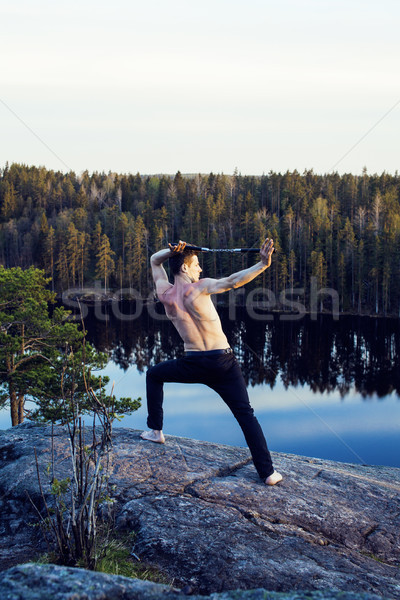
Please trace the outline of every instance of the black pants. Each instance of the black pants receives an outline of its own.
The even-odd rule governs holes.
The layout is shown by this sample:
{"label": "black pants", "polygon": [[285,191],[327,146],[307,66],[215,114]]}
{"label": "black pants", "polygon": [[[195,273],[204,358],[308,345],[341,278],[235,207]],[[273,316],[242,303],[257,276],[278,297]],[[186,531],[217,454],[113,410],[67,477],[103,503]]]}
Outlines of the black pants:
{"label": "black pants", "polygon": [[243,432],[257,471],[261,478],[265,479],[274,472],[271,458],[263,432],[250,404],[246,386],[239,364],[233,354],[227,354],[211,355],[206,352],[196,352],[195,356],[186,356],[178,359],[165,361],[148,369],[146,378],[148,415],[147,424],[150,429],[163,430],[163,382],[192,383],[202,383],[216,391],[228,406],[237,420]]}

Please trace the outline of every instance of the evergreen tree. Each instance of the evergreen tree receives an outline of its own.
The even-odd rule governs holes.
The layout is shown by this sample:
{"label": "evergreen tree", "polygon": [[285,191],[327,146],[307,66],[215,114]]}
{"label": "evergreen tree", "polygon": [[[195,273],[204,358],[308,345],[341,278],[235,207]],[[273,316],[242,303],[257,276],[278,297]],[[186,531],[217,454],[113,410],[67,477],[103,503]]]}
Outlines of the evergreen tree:
{"label": "evergreen tree", "polygon": [[66,241],[62,240],[59,245],[59,249],[56,264],[56,269],[58,277],[58,281],[60,282],[62,290],[68,289],[70,286],[70,281],[68,259],[67,247],[65,242]]}
{"label": "evergreen tree", "polygon": [[115,264],[112,258],[115,254],[115,253],[111,248],[109,239],[107,235],[103,234],[101,238],[101,242],[100,246],[99,251],[96,255],[97,256],[96,271],[96,277],[101,277],[104,281],[104,292],[107,293],[108,282],[110,275],[114,272]]}
{"label": "evergreen tree", "polygon": [[33,268],[25,270],[19,268],[5,269],[0,266],[0,402],[4,405],[8,402],[11,410],[11,420],[13,426],[23,422],[25,399],[26,395],[37,399],[36,387],[46,365],[52,365],[57,358],[59,348],[69,339],[73,344],[81,337],[75,325],[65,320],[68,314],[63,308],[55,307],[50,317],[49,303],[54,303],[55,295],[46,288],[49,280],[45,278],[44,272]]}
{"label": "evergreen tree", "polygon": [[135,259],[134,244],[134,240],[133,227],[130,226],[126,234],[126,274],[129,287],[133,288],[133,283],[134,271],[135,267],[134,265]]}
{"label": "evergreen tree", "polygon": [[124,270],[123,260],[121,256],[118,257],[118,258],[116,270],[116,274],[118,283],[120,290],[123,288],[124,276],[125,272],[124,274],[125,268]]}
{"label": "evergreen tree", "polygon": [[67,257],[67,261],[69,269],[72,286],[76,285],[79,261],[79,248],[78,237],[79,233],[72,221],[69,225],[67,233],[67,242],[66,247]]}
{"label": "evergreen tree", "polygon": [[55,244],[55,233],[54,229],[51,225],[48,230],[44,245],[44,254],[43,252],[45,270],[46,274],[50,276],[51,280],[52,288],[53,293],[54,291],[54,279],[55,275],[54,268]]}
{"label": "evergreen tree", "polygon": [[139,215],[135,221],[133,232],[134,264],[133,262],[133,273],[139,292],[142,293],[144,281],[144,269],[147,261],[146,250],[147,232],[142,217]]}
{"label": "evergreen tree", "polygon": [[1,205],[1,216],[5,221],[12,217],[16,211],[17,205],[17,196],[14,187],[13,183],[5,182],[5,189]]}
{"label": "evergreen tree", "polygon": [[78,232],[77,237],[78,264],[78,278],[81,289],[84,287],[85,277],[89,262],[89,256],[90,234],[83,232]]}

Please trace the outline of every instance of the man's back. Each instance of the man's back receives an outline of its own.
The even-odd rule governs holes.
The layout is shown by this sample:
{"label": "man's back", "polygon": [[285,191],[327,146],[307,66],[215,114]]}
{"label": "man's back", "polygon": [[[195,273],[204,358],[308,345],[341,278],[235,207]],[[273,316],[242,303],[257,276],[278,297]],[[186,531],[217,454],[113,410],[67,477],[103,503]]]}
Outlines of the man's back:
{"label": "man's back", "polygon": [[185,350],[194,350],[201,351],[227,348],[229,345],[226,337],[222,329],[221,322],[210,295],[205,293],[201,282],[188,283],[176,278],[174,285],[170,285],[159,297],[165,308],[167,315],[176,328],[184,342]]}

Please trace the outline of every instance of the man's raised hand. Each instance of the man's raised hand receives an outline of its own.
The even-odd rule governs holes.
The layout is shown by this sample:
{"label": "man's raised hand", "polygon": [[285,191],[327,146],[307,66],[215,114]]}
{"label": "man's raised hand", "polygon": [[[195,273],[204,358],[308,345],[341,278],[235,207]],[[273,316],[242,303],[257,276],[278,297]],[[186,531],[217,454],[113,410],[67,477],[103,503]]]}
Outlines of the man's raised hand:
{"label": "man's raised hand", "polygon": [[260,254],[261,262],[262,262],[268,267],[270,266],[272,253],[274,252],[274,248],[273,239],[266,238],[266,239],[263,243],[260,250]]}
{"label": "man's raised hand", "polygon": [[173,253],[178,253],[183,252],[184,248],[185,250],[186,242],[179,240],[178,244],[171,245],[173,244],[169,243],[169,245],[168,243],[170,251]]}

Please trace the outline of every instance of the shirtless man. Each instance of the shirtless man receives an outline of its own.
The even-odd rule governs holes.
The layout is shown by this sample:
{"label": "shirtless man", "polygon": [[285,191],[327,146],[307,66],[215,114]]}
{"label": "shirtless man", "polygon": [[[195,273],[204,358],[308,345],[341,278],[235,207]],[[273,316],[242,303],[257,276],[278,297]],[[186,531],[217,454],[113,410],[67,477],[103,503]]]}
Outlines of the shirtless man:
{"label": "shirtless man", "polygon": [[[246,385],[239,365],[224,334],[218,314],[211,299],[211,295],[228,291],[242,286],[251,281],[269,267],[274,248],[272,239],[266,239],[260,250],[260,261],[253,266],[221,279],[204,278],[200,280],[201,269],[196,252],[185,249],[186,243],[181,241],[176,245],[153,254],[151,258],[152,275],[155,283],[157,296],[163,304],[167,315],[174,325],[184,342],[185,357],[160,363],[148,369],[146,378],[148,415],[147,424],[151,431],[141,433],[143,439],[159,443],[166,442],[162,431],[163,421],[163,382],[203,383],[216,391],[226,403],[237,420],[243,432],[257,471],[262,480],[268,485],[274,485],[283,479],[281,474],[274,470],[265,437],[250,405]],[[174,277],[174,284],[170,283],[163,264],[168,258]]]}

